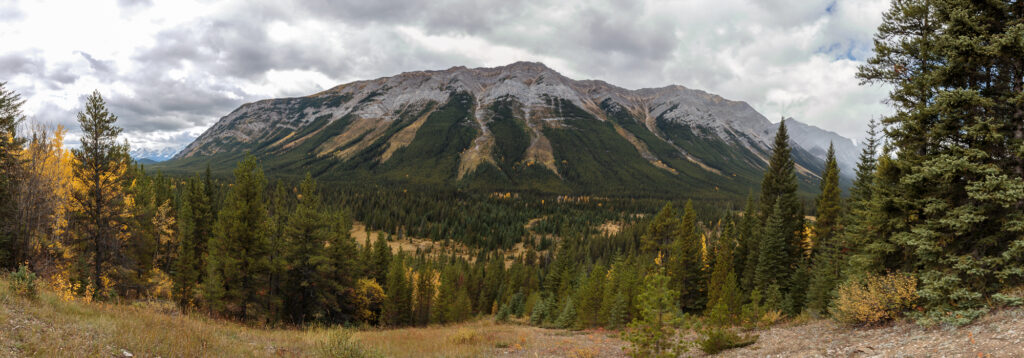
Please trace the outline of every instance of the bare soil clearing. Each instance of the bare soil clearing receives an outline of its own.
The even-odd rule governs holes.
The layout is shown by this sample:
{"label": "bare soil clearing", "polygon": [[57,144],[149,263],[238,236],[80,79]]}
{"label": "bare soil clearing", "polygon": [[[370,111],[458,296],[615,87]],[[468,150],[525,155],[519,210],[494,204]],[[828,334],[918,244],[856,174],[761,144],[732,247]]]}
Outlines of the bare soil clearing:
{"label": "bare soil clearing", "polygon": [[720,353],[722,357],[1024,357],[1024,310],[1015,309],[997,312],[986,316],[968,326],[957,328],[924,328],[911,322],[903,321],[886,326],[870,328],[854,328],[842,327],[828,320],[818,320],[799,325],[780,325],[764,331],[756,332],[761,338],[753,345]]}

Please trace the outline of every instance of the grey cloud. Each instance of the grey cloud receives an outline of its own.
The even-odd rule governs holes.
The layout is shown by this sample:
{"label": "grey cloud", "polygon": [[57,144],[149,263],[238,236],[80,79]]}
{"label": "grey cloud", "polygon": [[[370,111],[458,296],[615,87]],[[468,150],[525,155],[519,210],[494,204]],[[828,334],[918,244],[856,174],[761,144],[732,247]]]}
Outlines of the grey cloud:
{"label": "grey cloud", "polygon": [[93,70],[103,75],[107,75],[114,72],[113,65],[111,61],[99,60],[95,59],[94,57],[87,53],[82,51],[77,52],[88,62]]}
{"label": "grey cloud", "polygon": [[24,18],[24,14],[18,7],[16,1],[10,1],[0,5],[0,21],[11,22],[21,20]]}
{"label": "grey cloud", "polygon": [[117,0],[119,7],[125,7],[129,8],[141,6],[147,6],[152,5],[152,0]]}
{"label": "grey cloud", "polygon": [[52,68],[47,68],[46,73],[46,78],[50,79],[49,85],[51,89],[58,89],[65,85],[75,82],[79,76],[74,71],[69,64],[64,63],[56,65]]}
{"label": "grey cloud", "polygon": [[42,73],[45,68],[45,61],[37,56],[28,54],[14,53],[15,54],[0,55],[0,80],[5,80],[20,74],[34,75]]}
{"label": "grey cloud", "polygon": [[65,109],[51,103],[44,103],[39,110],[38,110],[30,117],[30,121],[51,126],[61,125],[70,132],[76,133],[80,133],[80,129],[77,120],[77,112],[81,109]]}

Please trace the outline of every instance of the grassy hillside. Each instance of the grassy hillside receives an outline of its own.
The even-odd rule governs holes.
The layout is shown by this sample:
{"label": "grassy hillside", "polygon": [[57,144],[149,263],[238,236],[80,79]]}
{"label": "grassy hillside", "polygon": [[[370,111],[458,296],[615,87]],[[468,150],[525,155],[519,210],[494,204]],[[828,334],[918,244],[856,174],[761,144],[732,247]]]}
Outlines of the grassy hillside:
{"label": "grassy hillside", "polygon": [[487,318],[457,325],[387,330],[376,329],[320,328],[256,328],[228,321],[212,319],[200,313],[190,314],[180,312],[173,304],[162,302],[122,304],[64,301],[51,291],[44,290],[33,300],[13,294],[6,279],[0,277],[0,357],[69,357],[125,356],[125,351],[137,357],[472,357],[503,355],[527,357],[542,356],[572,356],[587,357],[620,356],[623,343],[605,331],[577,332],[543,329],[524,325],[498,324]]}
{"label": "grassy hillside", "polygon": [[[463,324],[389,330],[332,328],[286,329],[254,328],[232,322],[212,319],[200,314],[182,314],[171,304],[156,303],[112,304],[106,303],[66,302],[45,289],[36,300],[31,300],[12,294],[6,279],[0,278],[0,357],[51,356],[91,357],[99,356],[122,357],[127,351],[136,357],[183,357],[199,356],[240,357],[480,357],[496,356],[519,357],[622,357],[625,343],[618,339],[616,332],[596,330],[579,332],[546,329],[514,324],[498,324],[487,318]],[[754,333],[762,337],[754,345],[721,353],[726,357],[793,356],[872,356],[876,355],[1018,357],[1024,354],[1024,309],[1007,309],[990,314],[969,326],[957,328],[923,328],[909,321],[901,321],[877,327],[850,328],[838,325],[828,320],[809,320],[804,316]],[[693,350],[691,356],[705,356],[698,350]]]}

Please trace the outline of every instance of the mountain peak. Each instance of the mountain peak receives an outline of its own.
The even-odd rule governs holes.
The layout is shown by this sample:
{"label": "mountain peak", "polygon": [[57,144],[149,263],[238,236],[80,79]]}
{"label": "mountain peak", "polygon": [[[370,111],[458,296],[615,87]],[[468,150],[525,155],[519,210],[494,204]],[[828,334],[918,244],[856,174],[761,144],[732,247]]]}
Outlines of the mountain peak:
{"label": "mountain peak", "polygon": [[514,70],[527,71],[539,72],[548,71],[553,71],[551,68],[540,62],[522,61],[518,61],[504,66],[495,67],[498,68],[502,68]]}

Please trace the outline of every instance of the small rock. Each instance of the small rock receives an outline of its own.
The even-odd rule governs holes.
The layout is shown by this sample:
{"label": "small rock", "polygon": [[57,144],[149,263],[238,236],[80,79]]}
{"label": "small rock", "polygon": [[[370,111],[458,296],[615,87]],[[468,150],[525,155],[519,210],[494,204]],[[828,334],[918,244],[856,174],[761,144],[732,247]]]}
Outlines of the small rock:
{"label": "small rock", "polygon": [[134,355],[130,352],[124,349],[122,349],[122,356],[127,358],[128,357],[134,357]]}

